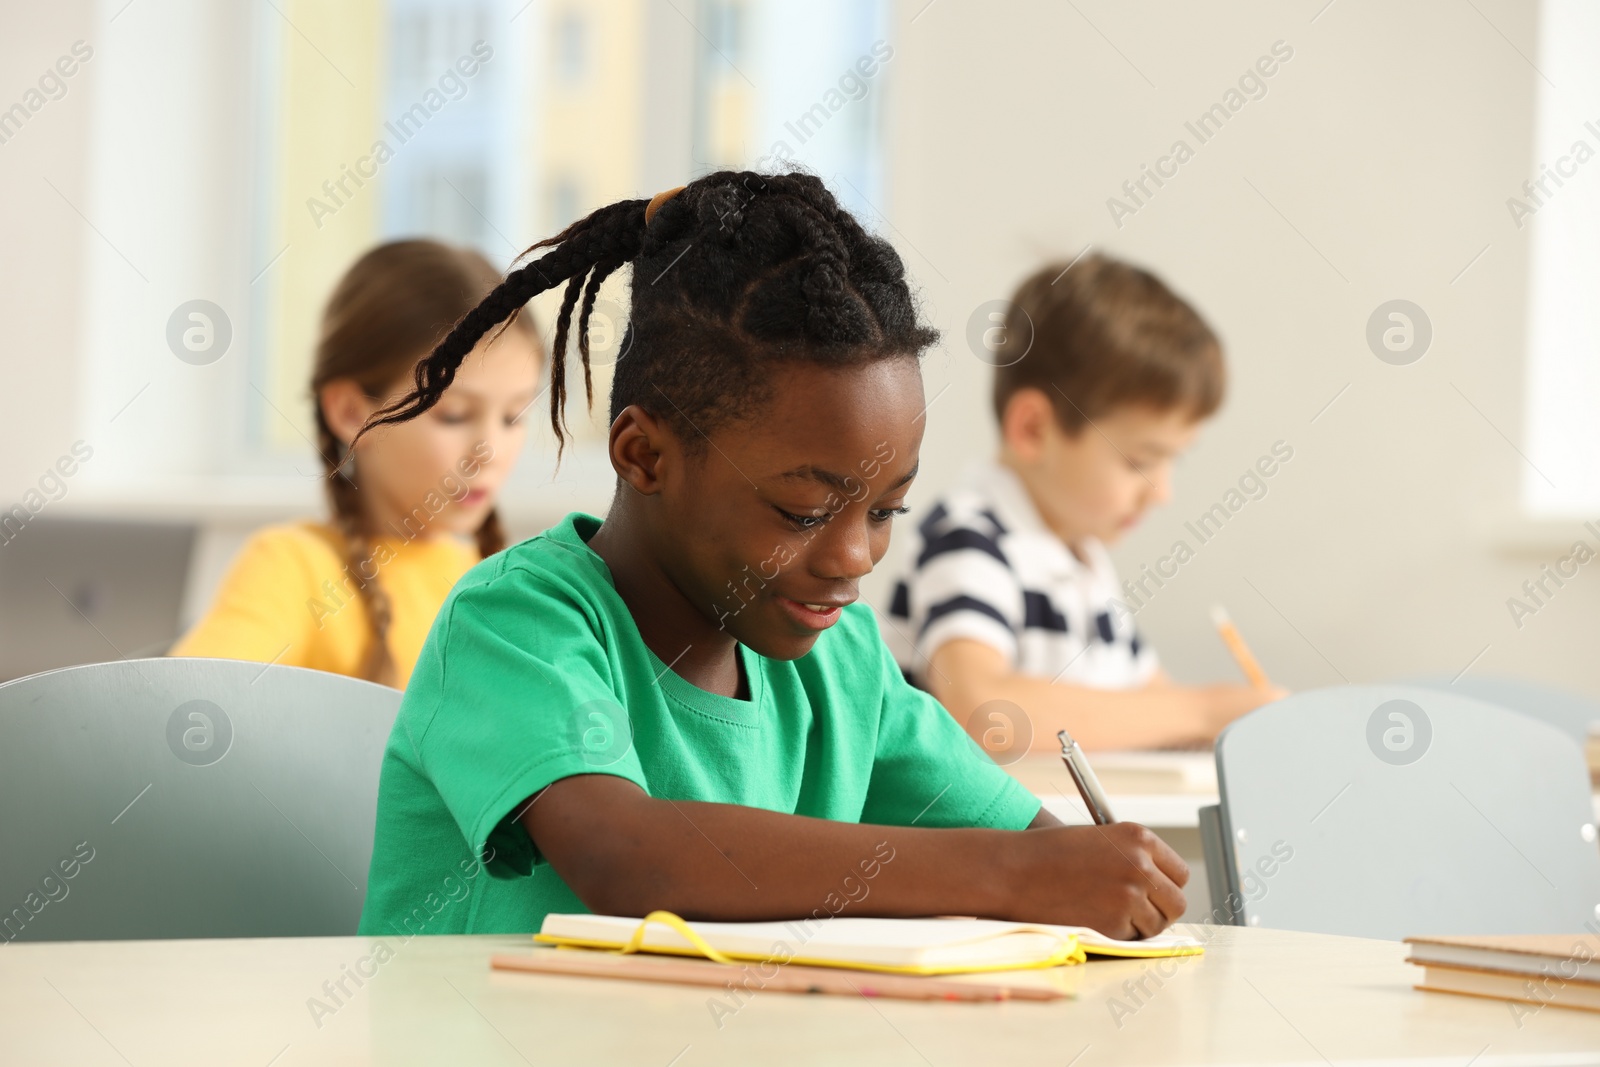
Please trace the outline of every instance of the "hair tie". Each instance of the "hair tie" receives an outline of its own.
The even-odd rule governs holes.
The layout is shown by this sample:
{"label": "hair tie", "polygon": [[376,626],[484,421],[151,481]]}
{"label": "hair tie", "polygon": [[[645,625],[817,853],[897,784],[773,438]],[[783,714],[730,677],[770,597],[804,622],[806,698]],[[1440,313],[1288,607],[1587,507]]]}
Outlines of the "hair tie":
{"label": "hair tie", "polygon": [[647,226],[662,205],[684,190],[685,186],[680,186],[658,193],[652,197],[645,209],[644,220]]}

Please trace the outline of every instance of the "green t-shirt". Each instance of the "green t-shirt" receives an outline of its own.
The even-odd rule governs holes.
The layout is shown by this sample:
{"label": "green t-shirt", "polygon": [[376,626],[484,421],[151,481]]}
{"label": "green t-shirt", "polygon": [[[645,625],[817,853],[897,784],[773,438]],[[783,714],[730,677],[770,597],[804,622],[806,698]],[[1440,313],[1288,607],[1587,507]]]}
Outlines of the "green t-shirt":
{"label": "green t-shirt", "polygon": [[534,932],[547,913],[588,911],[540,854],[516,817],[524,801],[546,785],[571,775],[602,772],[629,779],[653,797],[734,804],[849,822],[946,827],[1025,828],[1041,805],[977,746],[935,699],[908,684],[882,642],[870,607],[855,604],[797,661],[770,660],[739,646],[751,698],[745,701],[708,693],[684,681],[646,647],[602,560],[587,545],[600,520],[575,512],[558,526],[481,562],[459,581],[432,627],[403,700],[382,764],[374,850],[360,932],[364,934]]}

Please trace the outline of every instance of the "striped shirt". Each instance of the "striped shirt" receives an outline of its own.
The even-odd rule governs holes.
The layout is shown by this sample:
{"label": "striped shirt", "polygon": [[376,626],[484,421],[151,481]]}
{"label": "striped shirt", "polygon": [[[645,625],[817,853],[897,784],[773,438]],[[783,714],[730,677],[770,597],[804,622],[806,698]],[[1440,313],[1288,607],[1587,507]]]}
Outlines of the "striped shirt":
{"label": "striped shirt", "polygon": [[1127,688],[1145,684],[1157,671],[1156,653],[1142,642],[1127,611],[1113,611],[1112,602],[1119,594],[1115,571],[1103,544],[1091,538],[1078,546],[1078,555],[1047,526],[1019,478],[1008,468],[996,463],[978,466],[922,519],[907,543],[882,633],[907,677],[926,688],[924,673],[932,653],[951,639],[970,638],[999,650],[1015,673],[1099,688]]}

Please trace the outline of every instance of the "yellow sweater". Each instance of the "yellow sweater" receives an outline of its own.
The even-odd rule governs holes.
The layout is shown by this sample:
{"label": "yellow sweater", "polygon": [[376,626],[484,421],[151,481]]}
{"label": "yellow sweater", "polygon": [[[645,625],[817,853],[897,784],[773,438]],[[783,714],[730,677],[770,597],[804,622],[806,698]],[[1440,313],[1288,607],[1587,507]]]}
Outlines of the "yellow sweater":
{"label": "yellow sweater", "polygon": [[376,542],[359,565],[347,565],[339,533],[325,525],[307,522],[270,527],[254,533],[234,562],[207,614],[171,650],[169,655],[237,659],[286,664],[359,677],[372,637],[368,613],[358,591],[361,578],[374,578],[390,599],[392,620],[386,640],[396,668],[395,685],[405,687],[434,618],[454,584],[479,558],[475,547],[452,538],[408,541],[387,538]]}

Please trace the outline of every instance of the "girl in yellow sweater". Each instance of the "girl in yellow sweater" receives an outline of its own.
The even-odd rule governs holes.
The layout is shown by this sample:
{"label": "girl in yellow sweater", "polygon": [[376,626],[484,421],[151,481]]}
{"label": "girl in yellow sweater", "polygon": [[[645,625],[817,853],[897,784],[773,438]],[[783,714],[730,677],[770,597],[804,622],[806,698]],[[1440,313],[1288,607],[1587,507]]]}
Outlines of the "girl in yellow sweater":
{"label": "girl in yellow sweater", "polygon": [[254,533],[234,563],[208,613],[170,650],[172,655],[242,659],[315,668],[404,688],[435,615],[458,578],[478,560],[505,547],[504,535],[493,503],[523,444],[526,428],[522,414],[535,398],[543,357],[531,317],[525,310],[502,332],[477,345],[428,417],[375,430],[349,445],[372,414],[411,390],[417,364],[501,279],[494,267],[478,253],[421,239],[382,244],[359,259],[338,283],[325,309],[310,388],[316,410],[317,446],[324,464],[331,520],[273,526]]}

